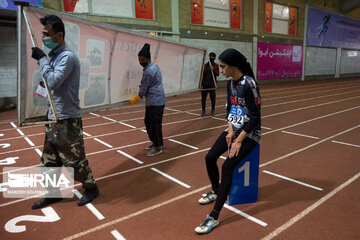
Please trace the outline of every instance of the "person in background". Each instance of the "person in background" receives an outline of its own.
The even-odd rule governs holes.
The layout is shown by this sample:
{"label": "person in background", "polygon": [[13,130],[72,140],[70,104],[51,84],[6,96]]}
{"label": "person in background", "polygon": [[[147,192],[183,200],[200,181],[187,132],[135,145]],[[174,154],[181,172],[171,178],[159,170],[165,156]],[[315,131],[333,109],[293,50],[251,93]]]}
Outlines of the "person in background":
{"label": "person in background", "polygon": [[166,102],[165,94],[164,89],[162,82],[162,75],[160,69],[157,64],[151,61],[150,46],[148,43],[145,43],[143,47],[138,54],[139,63],[143,68],[143,74],[138,94],[133,97],[130,101],[130,105],[136,104],[141,98],[146,97],[146,105],[145,118],[144,120],[146,128],[150,141],[152,142],[151,145],[144,147],[151,150],[147,155],[150,156],[154,156],[158,155],[162,153],[163,144],[162,125],[162,121],[164,109]]}
{"label": "person in background", "polygon": [[219,74],[219,66],[216,62],[215,64],[216,54],[212,51],[209,55],[209,62],[207,62],[204,66],[204,68],[202,82],[201,96],[202,110],[201,116],[203,117],[206,116],[206,102],[207,94],[209,93],[211,101],[211,116],[214,116],[215,112],[216,93],[215,91],[217,79],[216,79]]}
{"label": "person in background", "polygon": [[[56,123],[45,124],[45,139],[41,162],[43,167],[72,167],[74,170],[74,180],[81,182],[85,190],[83,195],[79,200],[77,205],[82,206],[93,201],[99,194],[99,192],[85,153],[82,128],[82,115],[79,100],[80,70],[80,62],[78,56],[69,49],[65,42],[65,30],[63,21],[55,15],[48,15],[39,19],[43,27],[42,31],[43,35],[42,41],[44,45],[50,49],[48,61],[45,53],[39,47],[32,47],[32,58],[38,61],[40,68],[40,72],[50,89],[59,119]],[[32,205],[32,209],[42,208],[50,204],[60,201],[62,199],[60,193],[48,193],[60,197],[50,197],[46,195],[41,199]],[[50,120],[55,120],[55,116],[49,104],[46,117]]]}
{"label": "person in background", "polygon": [[[199,203],[203,205],[216,202],[211,212],[201,224],[195,228],[195,232],[202,234],[212,231],[219,223],[219,214],[227,198],[231,188],[233,172],[238,163],[242,161],[259,143],[261,134],[261,112],[260,91],[251,67],[247,60],[239,51],[230,48],[221,53],[219,59],[220,71],[226,78],[230,78],[227,84],[227,100],[226,104],[227,116],[227,124],[228,128],[219,136],[205,157],[207,172],[212,186],[212,190],[199,199]],[[218,159],[224,152],[228,152],[228,156],[222,165],[221,182],[219,185],[219,172],[217,164]]]}

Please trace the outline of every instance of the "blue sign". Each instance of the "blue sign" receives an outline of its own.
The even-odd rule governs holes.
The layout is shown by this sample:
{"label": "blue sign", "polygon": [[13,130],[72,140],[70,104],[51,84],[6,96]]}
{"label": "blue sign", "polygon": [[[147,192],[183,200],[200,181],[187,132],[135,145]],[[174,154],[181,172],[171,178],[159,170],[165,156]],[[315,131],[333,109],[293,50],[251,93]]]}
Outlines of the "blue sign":
{"label": "blue sign", "polygon": [[260,145],[258,144],[236,167],[233,172],[232,183],[231,189],[229,194],[228,205],[233,205],[251,203],[256,202],[258,197],[258,185],[259,165],[259,161]]}
{"label": "blue sign", "polygon": [[[0,0],[0,9],[13,10],[17,10],[17,5],[14,5],[14,1],[12,0]],[[27,2],[31,5],[35,6],[42,7],[42,0],[22,0],[23,2]]]}
{"label": "blue sign", "polygon": [[307,41],[307,45],[319,46],[326,47],[338,47],[345,48],[360,49],[360,21],[355,19],[350,18],[337,14],[310,7],[308,13],[307,35],[306,37]]}

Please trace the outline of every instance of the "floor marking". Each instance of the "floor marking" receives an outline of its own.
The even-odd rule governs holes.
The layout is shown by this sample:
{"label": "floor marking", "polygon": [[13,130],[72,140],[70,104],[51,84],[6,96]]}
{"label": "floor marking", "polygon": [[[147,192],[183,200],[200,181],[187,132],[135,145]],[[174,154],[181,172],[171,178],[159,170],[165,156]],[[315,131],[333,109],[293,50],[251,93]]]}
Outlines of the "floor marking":
{"label": "floor marking", "polygon": [[155,168],[151,168],[151,170],[152,170],[171,180],[186,188],[190,188],[191,186],[188,185],[173,177]]}
{"label": "floor marking", "polygon": [[13,128],[17,129],[17,126],[12,122],[9,123],[11,124]]}
{"label": "floor marking", "polygon": [[28,137],[24,137],[24,139],[28,142],[30,146],[35,146],[35,145]]}
{"label": "floor marking", "polygon": [[113,122],[118,122],[116,120],[103,116],[102,118],[109,120]]}
{"label": "floor marking", "polygon": [[360,177],[360,172],[354,176],[350,179],[333,190],[320,199],[297,215],[281,226],[263,238],[261,239],[264,240],[269,240],[277,236],[291,226],[301,219],[314,210],[327,200],[334,196],[336,194],[344,188],[353,182],[358,178]]}
{"label": "floor marking", "polygon": [[[89,203],[85,205],[98,219],[99,220],[105,219],[105,217],[94,207],[92,203]],[[76,196],[80,199],[82,196],[82,194],[76,189],[73,190],[73,191]]]}
{"label": "floor marking", "polygon": [[166,107],[165,109],[168,110],[178,112],[183,112],[180,110],[174,109]]}
{"label": "floor marking", "polygon": [[287,177],[280,175],[264,170],[263,171],[263,172],[268,174],[271,175],[284,179],[289,181],[294,182],[298,184],[306,186],[320,191],[324,191],[323,190],[322,188],[316,187],[312,185],[301,182]]}
{"label": "floor marking", "polygon": [[105,142],[97,138],[95,138],[93,139],[104,145],[110,148],[113,148],[113,146],[109,144],[108,144]]}
{"label": "floor marking", "polygon": [[260,127],[266,130],[273,130],[271,128],[262,126]]}
{"label": "floor marking", "polygon": [[348,143],[338,141],[332,140],[333,143],[336,143],[350,146],[356,147],[360,147],[360,145],[356,145]]}
{"label": "floor marking", "polygon": [[42,156],[42,151],[40,149],[36,148],[35,149],[35,150],[40,157]]}
{"label": "floor marking", "polygon": [[147,208],[145,208],[134,213],[128,215],[97,226],[82,232],[73,235],[66,238],[63,239],[65,240],[69,240],[81,237],[93,232],[99,231],[100,230],[118,223],[124,221],[142,214],[153,210],[164,206],[174,202],[182,199],[199,192],[207,190],[211,185],[206,185],[208,186],[205,186],[187,193],[176,197],[158,204],[152,206]]}
{"label": "floor marking", "polygon": [[92,112],[90,112],[88,113],[97,117],[101,117],[101,116]]}
{"label": "floor marking", "polygon": [[118,122],[121,124],[127,126],[131,128],[137,129],[136,128],[136,127],[122,122],[120,121]]}
{"label": "floor marking", "polygon": [[141,130],[141,131],[146,133],[148,132],[144,129]]}
{"label": "floor marking", "polygon": [[24,136],[24,134],[20,129],[16,128],[16,129],[21,136]]}
{"label": "floor marking", "polygon": [[315,139],[320,139],[317,137],[306,135],[301,134],[292,132],[285,131],[281,131],[281,132],[293,135],[305,137]]}
{"label": "floor marking", "polygon": [[113,230],[112,232],[111,230],[111,234],[118,240],[126,240],[117,230]]}
{"label": "floor marking", "polygon": [[185,111],[185,113],[192,115],[199,116],[199,113],[193,113],[189,111]]}
{"label": "floor marking", "polygon": [[91,136],[91,135],[83,131],[83,134],[89,137]]}
{"label": "floor marking", "polygon": [[195,150],[199,149],[199,148],[186,144],[172,139],[168,139],[168,140],[179,144],[182,145],[186,146],[193,149],[197,149]]}
{"label": "floor marking", "polygon": [[286,111],[276,113],[272,114],[263,117],[261,118],[266,118],[276,116],[293,112],[308,109],[318,107],[331,104],[337,103],[345,101],[348,101],[353,99],[360,98],[360,96],[356,96],[358,97],[353,97],[339,100],[335,101],[329,102],[313,105],[308,106],[299,108],[293,109]]}
{"label": "floor marking", "polygon": [[282,156],[273,160],[267,162],[260,165],[260,167],[264,167],[265,166],[273,163],[288,157],[296,154],[303,151],[308,149],[312,147],[320,144],[333,138],[348,132],[353,130],[359,127],[360,127],[360,125],[358,125],[356,126],[351,128],[336,134],[327,138],[321,140],[305,147]]}
{"label": "floor marking", "polygon": [[271,133],[280,131],[286,129],[301,125],[314,121],[325,118],[331,116],[332,116],[343,113],[349,111],[354,110],[360,108],[360,106],[355,106],[357,107],[354,107],[340,111],[339,111],[332,113],[324,115],[314,118],[304,121],[287,126],[272,130],[268,132],[263,133],[262,135],[264,135],[271,134]]}
{"label": "floor marking", "polygon": [[266,227],[268,224],[260,220],[245,213],[233,207],[226,204],[224,204],[224,207],[244,217],[251,221],[252,221],[264,227]]}
{"label": "floor marking", "polygon": [[139,160],[124,152],[120,150],[118,150],[116,151],[123,155],[136,162],[140,164],[143,164],[143,162]]}
{"label": "floor marking", "polygon": [[[266,105],[263,107],[270,107],[282,105],[292,103],[302,102],[305,101],[309,101],[322,98],[337,96],[339,95],[343,95],[360,91],[360,90],[354,90],[356,91],[351,91],[338,93],[334,94],[324,95],[317,97],[301,99],[299,99],[291,101],[278,103]],[[322,91],[312,92],[312,94],[313,94],[321,92],[329,92],[334,91],[333,89],[331,90]],[[291,97],[294,97],[302,95],[307,95],[310,93],[304,93],[306,94],[291,95]],[[335,90],[339,91],[342,89],[348,89],[352,87],[347,87],[345,88],[337,89]],[[286,98],[289,96],[282,96],[284,97],[279,97],[282,98]],[[267,100],[272,100],[270,99],[264,99]]]}

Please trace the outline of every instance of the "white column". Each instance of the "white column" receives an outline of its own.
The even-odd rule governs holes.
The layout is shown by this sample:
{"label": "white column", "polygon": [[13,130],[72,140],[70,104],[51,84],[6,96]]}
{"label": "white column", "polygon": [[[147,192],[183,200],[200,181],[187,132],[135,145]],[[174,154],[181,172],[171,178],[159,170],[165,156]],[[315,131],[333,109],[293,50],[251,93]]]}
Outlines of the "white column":
{"label": "white column", "polygon": [[179,42],[179,33],[179,4],[178,0],[171,0],[171,4],[172,18],[172,37],[175,41]]}
{"label": "white column", "polygon": [[339,78],[340,77],[340,73],[341,59],[342,48],[337,48],[336,57],[336,65],[335,74],[335,78]]}
{"label": "white column", "polygon": [[308,9],[309,5],[310,4],[306,3],[305,8],[305,19],[304,23],[303,46],[302,70],[301,80],[304,81],[305,79],[305,74],[306,54],[306,41],[307,31],[308,13]]}
{"label": "white column", "polygon": [[253,48],[252,55],[252,67],[255,77],[257,76],[257,54],[258,32],[258,0],[254,0],[253,3],[254,3],[253,10],[253,40],[252,44]]}

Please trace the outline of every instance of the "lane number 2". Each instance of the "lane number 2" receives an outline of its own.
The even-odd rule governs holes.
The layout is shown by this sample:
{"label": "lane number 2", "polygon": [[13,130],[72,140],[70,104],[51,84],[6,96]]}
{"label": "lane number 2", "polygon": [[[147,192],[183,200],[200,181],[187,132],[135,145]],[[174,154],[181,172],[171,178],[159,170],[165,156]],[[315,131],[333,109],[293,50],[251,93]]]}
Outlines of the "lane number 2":
{"label": "lane number 2", "polygon": [[5,225],[5,230],[12,233],[18,233],[26,231],[26,226],[24,225],[18,225],[16,224],[23,221],[44,222],[54,222],[60,220],[60,218],[53,208],[51,207],[47,207],[40,210],[44,213],[44,216],[32,215],[25,215],[14,218],[8,221]]}

